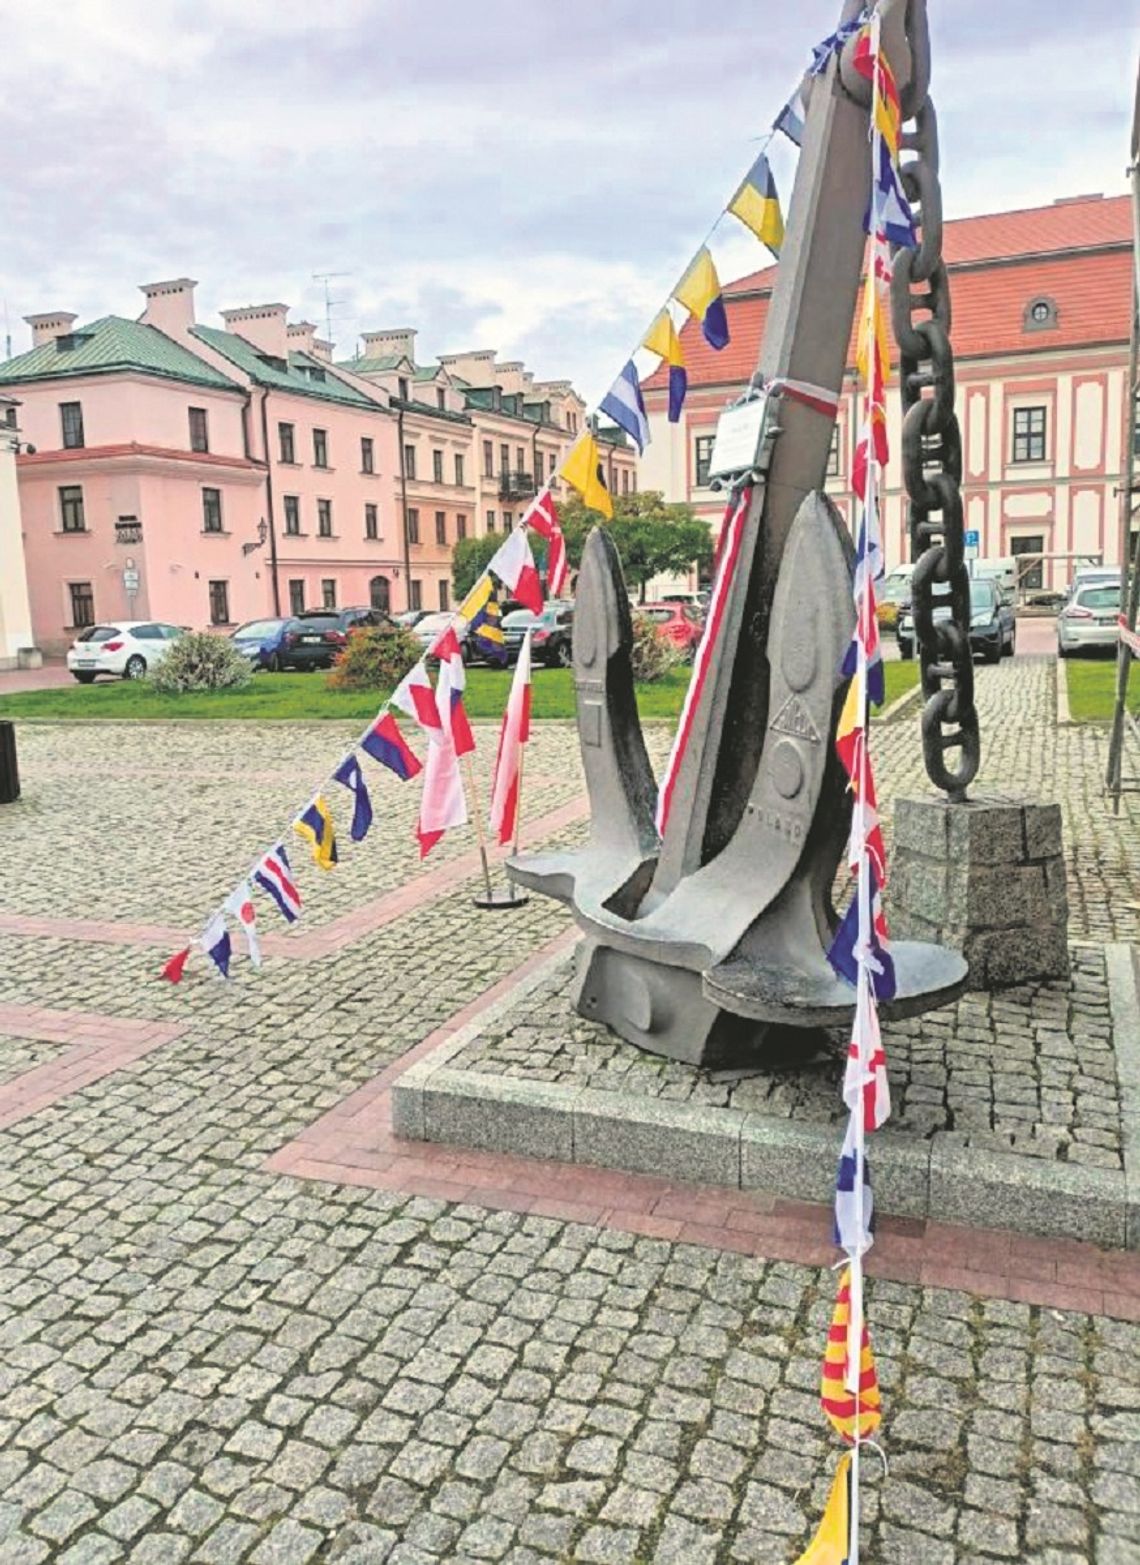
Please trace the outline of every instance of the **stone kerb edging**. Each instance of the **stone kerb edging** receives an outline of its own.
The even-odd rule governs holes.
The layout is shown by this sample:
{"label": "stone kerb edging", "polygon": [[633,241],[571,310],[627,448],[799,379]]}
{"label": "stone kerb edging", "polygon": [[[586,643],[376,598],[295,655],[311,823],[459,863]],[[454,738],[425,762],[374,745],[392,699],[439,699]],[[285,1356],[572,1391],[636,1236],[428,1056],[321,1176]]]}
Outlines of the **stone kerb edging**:
{"label": "stone kerb edging", "polygon": [[917,705],[922,695],[922,687],[920,681],[888,705],[874,718],[879,723],[889,723],[905,715],[913,705]]}
{"label": "stone kerb edging", "polygon": [[1067,666],[1066,661],[1058,656],[1055,660],[1056,702],[1056,726],[1061,727],[1073,726],[1073,720],[1071,716],[1068,697],[1067,680]]}
{"label": "stone kerb edging", "polygon": [[[791,1199],[827,1204],[832,1201],[840,1128],[718,1108],[460,1070],[450,1064],[487,1025],[486,1015],[455,1034],[403,1074],[392,1086],[392,1129],[400,1137],[750,1190],[760,1188]],[[1074,1238],[1112,1248],[1140,1248],[1140,1004],[1136,955],[1129,945],[1106,947],[1124,1137],[1124,1171],[1108,1170],[959,1146],[952,1133],[937,1132],[927,1141],[888,1130],[877,1133],[871,1157],[876,1208],[885,1214],[977,1227],[1010,1228],[1047,1237]],[[559,954],[537,969],[494,1010],[501,1016],[565,961]]]}

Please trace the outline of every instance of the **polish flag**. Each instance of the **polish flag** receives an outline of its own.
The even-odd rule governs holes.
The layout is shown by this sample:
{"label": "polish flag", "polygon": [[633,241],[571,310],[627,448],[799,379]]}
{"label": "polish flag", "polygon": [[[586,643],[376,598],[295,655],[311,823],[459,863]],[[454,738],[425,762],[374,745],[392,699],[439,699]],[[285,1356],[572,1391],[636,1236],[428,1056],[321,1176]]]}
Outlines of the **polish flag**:
{"label": "polish flag", "polygon": [[537,615],[541,613],[543,606],[542,589],[525,528],[521,526],[509,535],[489,563],[489,569],[495,573],[510,591],[513,597]]}
{"label": "polish flag", "polygon": [[547,590],[552,597],[562,597],[568,583],[569,571],[565,541],[552,495],[549,490],[545,490],[535,501],[523,519],[524,523],[547,541]]}
{"label": "polish flag", "polygon": [[429,737],[419,818],[415,829],[420,848],[420,858],[424,858],[448,829],[465,823],[468,817],[458,757],[450,735],[442,731]]}
{"label": "polish flag", "polygon": [[463,692],[465,688],[465,668],[460,645],[453,626],[449,625],[430,648],[430,655],[439,659],[436,696],[436,702],[441,722],[451,739],[458,757],[474,752],[476,747],[463,701]]}
{"label": "polish flag", "polygon": [[518,818],[523,746],[528,742],[530,715],[531,635],[529,630],[523,638],[501,727],[493,781],[490,814],[490,826],[501,846],[507,844],[514,836]]}
{"label": "polish flag", "polygon": [[442,725],[435,694],[425,667],[422,660],[412,668],[390,697],[390,703],[411,716],[430,733],[442,733]]}

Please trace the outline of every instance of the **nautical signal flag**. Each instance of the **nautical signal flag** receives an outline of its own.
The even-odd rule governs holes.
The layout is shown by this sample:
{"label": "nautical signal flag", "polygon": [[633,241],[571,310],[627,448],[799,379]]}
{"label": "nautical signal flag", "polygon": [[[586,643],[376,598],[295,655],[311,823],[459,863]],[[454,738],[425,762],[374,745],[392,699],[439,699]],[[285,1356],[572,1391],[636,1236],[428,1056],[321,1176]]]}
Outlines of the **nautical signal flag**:
{"label": "nautical signal flag", "polygon": [[190,955],[191,947],[187,946],[169,958],[161,970],[161,977],[173,983],[178,983],[182,981],[185,967]]}
{"label": "nautical signal flag", "polygon": [[773,254],[778,257],[784,236],[785,228],[775,182],[766,156],[761,152],[726,209],[741,220]]}
{"label": "nautical signal flag", "polygon": [[439,659],[439,669],[437,683],[437,705],[444,728],[451,740],[458,758],[473,753],[476,747],[463,701],[463,692],[465,688],[465,667],[459,642],[453,627],[449,625],[431,647],[431,654]]}
{"label": "nautical signal flag", "polygon": [[586,431],[574,446],[560,471],[563,478],[581,494],[584,504],[609,519],[613,517],[612,501],[604,476],[597,442],[592,434]]}
{"label": "nautical signal flag", "polygon": [[861,1114],[865,1134],[873,1132],[882,1126],[890,1115],[890,1086],[877,1009],[874,1003],[870,982],[865,978],[857,984],[855,1015],[845,1068],[842,1096],[851,1114]]}
{"label": "nautical signal flag", "polygon": [[802,146],[806,117],[806,109],[801,88],[798,87],[780,111],[773,123],[772,130],[781,132],[797,147]]}
{"label": "nautical signal flag", "polygon": [[565,539],[556,507],[548,488],[539,495],[523,518],[523,524],[530,528],[545,540],[547,546],[546,567],[546,582],[548,594],[553,597],[562,597],[568,583],[569,569]]}
{"label": "nautical signal flag", "polygon": [[375,760],[393,772],[400,780],[407,781],[421,771],[421,763],[404,738],[396,720],[390,713],[383,713],[372,725],[360,741],[360,747]]}
{"label": "nautical signal flag", "polygon": [[415,665],[404,678],[390,697],[390,703],[411,716],[430,733],[439,733],[442,727],[434,690],[425,667],[422,661]]}
{"label": "nautical signal flag", "polygon": [[[917,248],[918,238],[913,213],[903,187],[898,166],[885,139],[879,142],[879,167],[876,174],[872,205],[865,220],[865,232],[881,232],[894,245],[906,248]],[[871,221],[872,210],[876,221]]]}
{"label": "nautical signal flag", "polygon": [[522,767],[522,748],[529,740],[531,659],[531,633],[528,629],[523,639],[502,721],[492,786],[490,813],[490,828],[501,845],[510,842],[515,835],[518,817]]}
{"label": "nautical signal flag", "polygon": [[851,1454],[845,1451],[841,1456],[819,1527],[795,1565],[848,1565],[850,1538],[850,1482]]}
{"label": "nautical signal flag", "polygon": [[213,963],[222,978],[228,978],[232,951],[230,935],[222,913],[216,913],[211,919],[202,936],[200,944],[205,953]]}
{"label": "nautical signal flag", "polygon": [[457,755],[449,734],[441,730],[438,734],[430,734],[420,810],[416,831],[421,858],[425,857],[447,829],[464,824],[468,816]]}
{"label": "nautical signal flag", "polygon": [[649,424],[636,366],[631,358],[625,365],[600,403],[600,411],[605,414],[634,440],[638,447],[639,454],[644,454],[644,449],[650,442]]}
{"label": "nautical signal flag", "polygon": [[863,922],[869,926],[864,937],[860,938],[860,884],[836,930],[827,954],[829,962],[836,973],[854,986],[857,981],[859,966],[866,964],[869,968],[876,998],[881,1001],[893,999],[897,991],[896,975],[882,902],[879,880],[873,860],[867,866],[869,881],[869,905],[862,913]]}
{"label": "nautical signal flag", "polygon": [[338,863],[338,857],[333,820],[328,805],[319,793],[294,822],[292,827],[296,833],[311,844],[313,860],[321,869],[330,870]]}
{"label": "nautical signal flag", "polygon": [[[492,577],[485,572],[456,612],[467,622],[467,635],[476,651],[493,661],[506,664],[507,654],[501,620],[502,616]],[[549,578],[549,561],[548,557],[548,582]]]}
{"label": "nautical signal flag", "polygon": [[302,907],[301,895],[292,875],[291,868],[284,845],[280,843],[264,855],[255,868],[252,877],[254,882],[270,896],[287,922],[292,923],[299,918]]}
{"label": "nautical signal flag", "polygon": [[701,324],[702,332],[710,346],[716,350],[721,350],[729,343],[730,336],[720,282],[708,246],[702,246],[673,295]]}
{"label": "nautical signal flag", "polygon": [[839,1435],[849,1444],[862,1443],[874,1433],[881,1421],[881,1397],[867,1328],[864,1321],[860,1335],[858,1378],[858,1403],[854,1390],[848,1386],[848,1339],[851,1305],[851,1268],[845,1267],[841,1276],[837,1301],[828,1337],[822,1370],[820,1399],[823,1411]]}
{"label": "nautical signal flag", "polygon": [[230,895],[225,904],[225,911],[235,917],[245,937],[249,959],[254,967],[261,967],[261,957],[259,941],[256,926],[256,914],[252,899],[251,887],[248,881],[243,881]]}
{"label": "nautical signal flag", "polygon": [[679,421],[687,390],[687,374],[681,345],[673,321],[667,310],[662,310],[644,338],[642,345],[659,356],[668,366],[668,421],[674,423]]}
{"label": "nautical signal flag", "polygon": [[369,793],[360,764],[355,755],[351,754],[344,758],[333,774],[334,779],[346,787],[353,796],[354,806],[350,835],[353,841],[363,840],[372,824],[373,812]]}
{"label": "nautical signal flag", "polygon": [[525,527],[520,526],[510,533],[489,562],[489,569],[495,573],[516,600],[537,615],[542,612],[543,604],[542,588]]}
{"label": "nautical signal flag", "polygon": [[837,1171],[834,1217],[834,1243],[852,1256],[864,1254],[873,1244],[874,1203],[867,1160],[859,1144],[855,1116],[850,1115]]}

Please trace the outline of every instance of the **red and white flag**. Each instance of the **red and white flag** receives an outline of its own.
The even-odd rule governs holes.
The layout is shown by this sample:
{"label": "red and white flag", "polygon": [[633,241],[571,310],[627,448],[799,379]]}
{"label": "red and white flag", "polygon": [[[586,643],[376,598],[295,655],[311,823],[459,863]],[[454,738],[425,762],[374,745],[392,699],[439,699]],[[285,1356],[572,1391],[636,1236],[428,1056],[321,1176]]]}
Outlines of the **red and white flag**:
{"label": "red and white flag", "polygon": [[525,528],[521,526],[509,535],[489,563],[489,568],[504,583],[515,599],[537,615],[541,613],[543,606],[542,589]]}
{"label": "red and white flag", "polygon": [[558,515],[551,492],[547,489],[540,494],[524,517],[523,522],[545,540],[547,545],[547,590],[551,597],[562,597],[568,583],[569,571],[565,541]]}
{"label": "red and white flag", "polygon": [[464,705],[465,669],[461,648],[453,626],[449,625],[431,646],[430,655],[439,659],[436,693],[436,703],[442,726],[452,740],[457,756],[473,753],[476,747]]}
{"label": "red and white flag", "polygon": [[466,823],[468,816],[458,757],[449,733],[429,734],[419,818],[415,829],[422,860],[447,830]]}
{"label": "red and white flag", "polygon": [[506,845],[514,836],[518,818],[523,746],[528,742],[530,717],[531,638],[529,630],[523,638],[501,727],[492,788],[490,812],[490,826],[500,845]]}
{"label": "red and white flag", "polygon": [[412,668],[390,697],[390,703],[414,718],[429,734],[440,733],[443,729],[435,693],[422,660]]}
{"label": "red and white flag", "polygon": [[225,904],[225,910],[236,918],[246,940],[249,958],[253,967],[261,967],[261,957],[259,941],[256,926],[256,915],[249,882],[244,880],[231,894]]}

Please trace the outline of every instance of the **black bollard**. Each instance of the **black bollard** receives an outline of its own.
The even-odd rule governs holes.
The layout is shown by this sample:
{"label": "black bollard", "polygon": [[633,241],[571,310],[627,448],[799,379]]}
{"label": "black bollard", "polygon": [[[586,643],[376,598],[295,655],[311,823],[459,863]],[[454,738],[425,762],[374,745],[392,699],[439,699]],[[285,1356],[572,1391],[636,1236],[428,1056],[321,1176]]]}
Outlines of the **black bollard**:
{"label": "black bollard", "polygon": [[15,732],[14,724],[7,720],[0,720],[0,804],[14,802],[20,797],[20,789]]}

